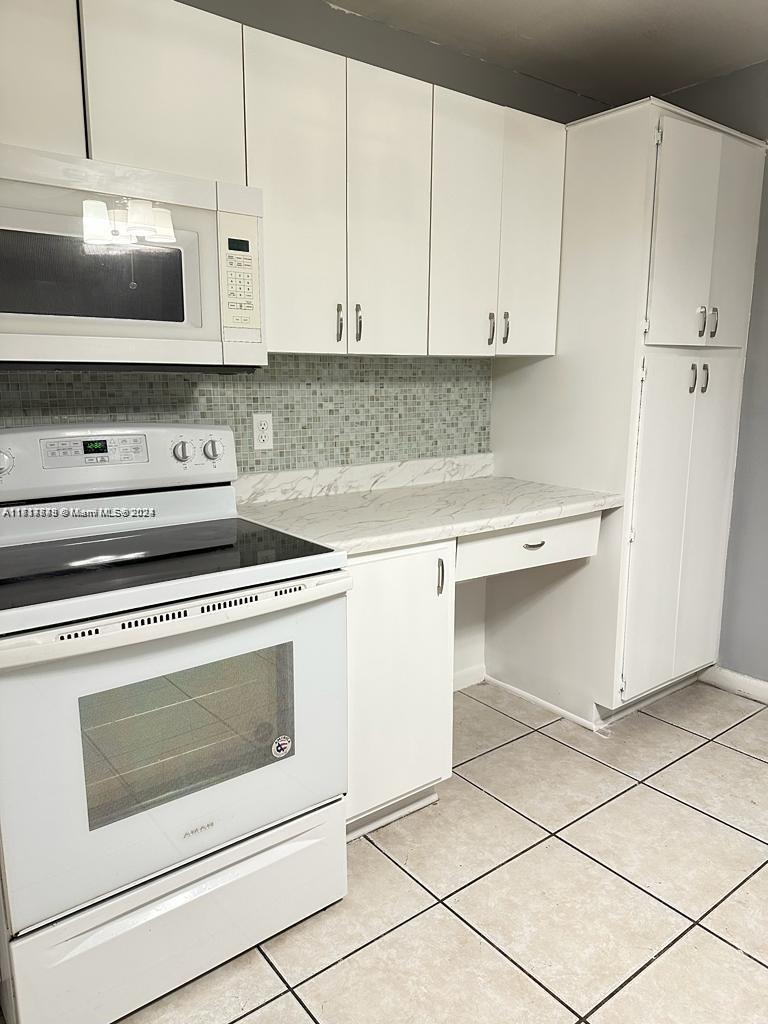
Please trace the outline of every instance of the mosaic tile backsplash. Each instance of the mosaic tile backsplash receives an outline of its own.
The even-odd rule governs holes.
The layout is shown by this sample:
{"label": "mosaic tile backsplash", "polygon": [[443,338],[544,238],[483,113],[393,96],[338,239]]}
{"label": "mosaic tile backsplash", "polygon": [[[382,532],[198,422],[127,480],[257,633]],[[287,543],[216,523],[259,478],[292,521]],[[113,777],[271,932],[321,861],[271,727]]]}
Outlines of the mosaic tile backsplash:
{"label": "mosaic tile backsplash", "polygon": [[[179,372],[114,369],[0,369],[0,428],[53,423],[138,420],[227,424],[234,430],[240,472],[313,468],[489,452],[491,360],[474,359],[283,355],[270,355],[270,366],[251,372],[223,374],[198,370]],[[273,413],[274,450],[256,453],[252,444],[252,413]]]}

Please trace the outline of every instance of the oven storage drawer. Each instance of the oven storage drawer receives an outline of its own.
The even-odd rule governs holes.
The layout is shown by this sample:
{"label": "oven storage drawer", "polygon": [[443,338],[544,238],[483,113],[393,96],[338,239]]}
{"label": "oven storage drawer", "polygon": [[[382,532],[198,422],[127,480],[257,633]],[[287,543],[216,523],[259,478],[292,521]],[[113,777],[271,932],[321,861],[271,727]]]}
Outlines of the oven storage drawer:
{"label": "oven storage drawer", "polygon": [[463,581],[564,561],[593,556],[597,551],[601,517],[600,511],[581,516],[468,537],[459,537],[457,545],[457,560],[456,581]]}
{"label": "oven storage drawer", "polygon": [[146,884],[11,942],[18,1024],[105,1024],[125,1015],[346,895],[345,820],[341,800],[162,876]]}

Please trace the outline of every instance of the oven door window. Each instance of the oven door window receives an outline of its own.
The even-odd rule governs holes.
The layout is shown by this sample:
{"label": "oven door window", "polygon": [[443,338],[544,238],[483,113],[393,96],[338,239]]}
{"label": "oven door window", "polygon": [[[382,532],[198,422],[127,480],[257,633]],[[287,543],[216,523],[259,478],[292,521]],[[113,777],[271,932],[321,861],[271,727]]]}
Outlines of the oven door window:
{"label": "oven door window", "polygon": [[88,818],[91,831],[205,788],[292,757],[296,751],[294,731],[294,684],[293,643],[284,643],[268,648],[79,698],[79,707]]}
{"label": "oven door window", "polygon": [[185,319],[184,284],[181,248],[146,244],[89,245],[80,238],[68,235],[0,228],[0,313],[182,323]]}

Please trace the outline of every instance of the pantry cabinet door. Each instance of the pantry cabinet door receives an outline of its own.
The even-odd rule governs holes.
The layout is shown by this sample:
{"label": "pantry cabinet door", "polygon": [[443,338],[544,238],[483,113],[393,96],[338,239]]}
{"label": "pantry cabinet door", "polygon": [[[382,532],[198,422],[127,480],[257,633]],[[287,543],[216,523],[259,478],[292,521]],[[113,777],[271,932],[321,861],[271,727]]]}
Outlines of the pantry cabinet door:
{"label": "pantry cabinet door", "polygon": [[347,352],[346,294],[346,63],[344,57],[247,27],[244,31],[248,184],[264,189],[265,224],[264,241],[266,337],[271,351],[326,353]]}
{"label": "pantry cabinet door", "polygon": [[722,139],[722,146],[709,303],[710,309],[706,340],[708,344],[726,347],[745,347],[749,329],[765,161],[765,152],[762,148],[725,134]]}
{"label": "pantry cabinet door", "polygon": [[454,618],[455,596],[455,541],[355,558],[348,565],[354,583],[348,598],[349,762],[348,820],[359,818],[451,775]]}
{"label": "pantry cabinet door", "polygon": [[692,352],[661,348],[648,350],[642,396],[635,477],[635,491],[631,514],[634,537],[630,547],[624,655],[625,699],[632,699],[674,678],[677,614],[684,529],[689,459],[696,393],[692,388],[698,379]]}
{"label": "pantry cabinet door", "polygon": [[245,150],[243,101],[242,27],[237,23],[171,0],[81,0],[85,72],[91,155],[96,159],[208,179],[245,183]]}
{"label": "pantry cabinet door", "polygon": [[743,369],[743,352],[723,349],[701,353],[690,457],[680,588],[675,669],[676,676],[710,665],[717,660],[739,422]]}
{"label": "pantry cabinet door", "polygon": [[353,354],[384,354],[427,355],[432,101],[432,85],[349,59],[347,66],[347,130],[348,262],[349,272],[348,305],[351,318],[348,348]]}
{"label": "pantry cabinet door", "polygon": [[495,350],[497,355],[554,355],[556,343],[566,132],[564,125],[509,108],[505,113],[505,129],[499,281],[498,327]]}
{"label": "pantry cabinet door", "polygon": [[504,130],[504,107],[435,86],[434,100],[429,353],[433,355],[493,356],[495,351]]}
{"label": "pantry cabinet door", "polygon": [[0,143],[57,153],[85,156],[84,117],[76,0],[4,0],[0,7]]}
{"label": "pantry cabinet door", "polygon": [[661,120],[662,136],[658,156],[648,311],[650,327],[647,337],[648,345],[704,345],[709,298],[718,196],[722,134],[714,130],[666,115]]}

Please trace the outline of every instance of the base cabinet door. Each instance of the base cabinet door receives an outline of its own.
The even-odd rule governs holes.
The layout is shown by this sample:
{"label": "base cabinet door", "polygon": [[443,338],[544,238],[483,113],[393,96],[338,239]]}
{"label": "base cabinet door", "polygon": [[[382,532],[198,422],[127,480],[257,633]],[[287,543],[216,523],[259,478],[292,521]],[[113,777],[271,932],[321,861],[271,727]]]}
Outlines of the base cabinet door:
{"label": "base cabinet door", "polygon": [[691,449],[680,586],[675,664],[675,677],[693,671],[717,660],[737,442],[743,367],[743,352],[724,349],[701,353]]}
{"label": "base cabinet door", "polygon": [[499,275],[498,321],[495,348],[495,355],[546,355],[555,353],[557,324],[566,133],[564,125],[508,108],[505,112],[502,209]]}
{"label": "base cabinet door", "polygon": [[451,775],[455,543],[449,542],[351,559],[349,567],[354,583],[348,597],[349,763],[348,821],[359,818]]}
{"label": "base cabinet door", "polygon": [[505,110],[501,106],[435,86],[434,98],[429,343],[429,354],[435,355],[494,356],[495,350]]}
{"label": "base cabinet door", "polygon": [[265,319],[269,350],[314,353],[345,353],[347,349],[346,299],[346,58],[245,26],[244,35],[248,184],[264,189],[265,213]]}
{"label": "base cabinet door", "polygon": [[631,699],[674,678],[677,611],[685,518],[688,471],[697,382],[696,353],[668,348],[647,350],[645,380],[643,386],[632,519],[633,539],[630,550],[623,671],[626,699]]}

